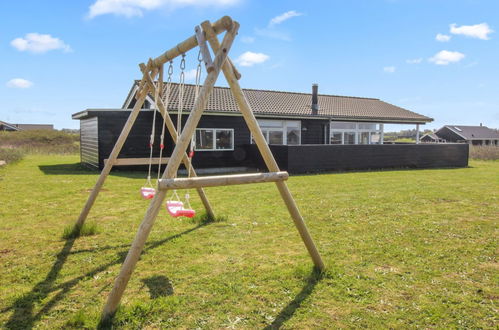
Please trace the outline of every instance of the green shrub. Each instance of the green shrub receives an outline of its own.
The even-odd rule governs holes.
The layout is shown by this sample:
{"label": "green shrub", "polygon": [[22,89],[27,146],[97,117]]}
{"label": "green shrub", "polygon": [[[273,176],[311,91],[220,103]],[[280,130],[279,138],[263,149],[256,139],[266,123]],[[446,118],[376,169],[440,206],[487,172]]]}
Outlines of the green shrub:
{"label": "green shrub", "polygon": [[498,160],[499,158],[499,146],[470,146],[470,148],[469,155],[471,159],[486,160]]}
{"label": "green shrub", "polygon": [[398,138],[393,142],[402,143],[416,143],[416,141],[414,139],[410,138]]}
{"label": "green shrub", "polygon": [[20,160],[24,157],[24,153],[20,150],[18,149],[8,148],[4,148],[0,147],[0,161],[5,161],[7,164],[16,162]]}
{"label": "green shrub", "polygon": [[22,131],[10,132],[4,131],[0,132],[0,147],[12,149],[15,148],[23,151],[27,153],[50,154],[67,154],[79,152],[79,135],[77,134],[53,130],[32,130],[30,131]]}

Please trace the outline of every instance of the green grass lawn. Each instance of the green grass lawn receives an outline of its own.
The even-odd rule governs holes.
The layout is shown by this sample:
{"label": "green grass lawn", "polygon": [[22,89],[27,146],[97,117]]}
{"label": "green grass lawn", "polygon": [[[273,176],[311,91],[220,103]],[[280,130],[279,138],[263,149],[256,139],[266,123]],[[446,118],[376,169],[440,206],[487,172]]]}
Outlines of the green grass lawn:
{"label": "green grass lawn", "polygon": [[[155,223],[145,250],[129,283],[114,323],[118,328],[276,328],[325,328],[348,327],[395,328],[497,328],[498,276],[499,161],[471,161],[471,168],[340,173],[290,177],[289,185],[327,266],[325,274],[314,274],[311,261],[273,184],[248,185],[205,189],[217,214],[226,217],[225,221],[204,224],[196,221],[171,219],[163,209]],[[114,172],[108,179],[87,221],[97,225],[98,233],[73,240],[62,240],[63,230],[76,219],[98,174],[78,166],[78,156],[37,155],[0,169],[0,323],[6,328],[95,328],[102,308],[148,204],[139,198],[139,189],[145,180],[139,173]],[[193,207],[201,211],[200,200],[191,191]]]}

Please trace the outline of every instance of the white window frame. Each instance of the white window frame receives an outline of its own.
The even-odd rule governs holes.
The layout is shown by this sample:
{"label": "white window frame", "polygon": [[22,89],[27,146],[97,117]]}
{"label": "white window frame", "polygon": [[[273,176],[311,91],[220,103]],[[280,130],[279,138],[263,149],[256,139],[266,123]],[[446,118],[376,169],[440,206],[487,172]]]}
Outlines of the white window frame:
{"label": "white window frame", "polygon": [[[287,134],[288,124],[292,123],[294,124],[298,123],[298,127],[290,125],[289,126],[293,128],[297,128],[299,131],[299,139],[298,144],[293,145],[302,145],[302,131],[301,120],[284,120],[262,119],[258,119],[257,121],[267,143],[269,144],[268,128],[272,128],[271,130],[277,131],[281,131],[283,136],[283,145],[288,145],[287,140]],[[263,132],[261,125],[267,123],[276,125],[274,126],[269,125],[263,128],[268,132]],[[254,144],[253,137],[250,133],[250,144]]]}
{"label": "white window frame", "polygon": [[[206,151],[210,152],[217,151],[221,152],[228,151],[234,151],[234,129],[230,128],[196,128],[196,133],[194,136],[194,150],[197,152],[202,152]],[[213,135],[213,148],[211,149],[197,149],[196,147],[197,143],[196,139],[197,135],[197,131],[211,131]],[[216,140],[216,135],[217,131],[231,131],[231,144],[232,148],[230,149],[217,149]]]}
{"label": "white window frame", "polygon": [[[381,137],[383,134],[383,124],[379,123],[363,122],[336,122],[330,121],[330,138],[335,133],[341,133],[341,145],[345,144],[345,133],[355,133],[354,144],[359,144],[361,133],[369,133],[368,138],[368,144],[372,144],[371,136],[373,132],[374,133],[380,134]],[[355,124],[355,128],[335,128],[331,127],[333,123]],[[360,124],[374,124],[378,126],[374,129],[368,129],[360,128]],[[330,140],[329,144],[331,144]]]}

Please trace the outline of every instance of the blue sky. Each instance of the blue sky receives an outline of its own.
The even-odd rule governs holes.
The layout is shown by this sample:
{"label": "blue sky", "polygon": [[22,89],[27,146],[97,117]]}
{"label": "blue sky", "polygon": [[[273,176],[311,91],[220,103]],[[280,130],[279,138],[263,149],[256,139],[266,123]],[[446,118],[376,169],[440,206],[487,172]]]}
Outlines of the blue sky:
{"label": "blue sky", "polygon": [[[490,127],[499,128],[499,0],[350,0],[312,1],[190,0],[130,0],[28,1],[0,1],[0,96],[3,101],[0,107],[0,120],[16,123],[52,123],[58,128],[78,128],[78,122],[71,120],[71,114],[89,108],[120,108],[134,79],[140,78],[138,64],[158,55],[192,35],[194,26],[207,19],[212,21],[229,14],[242,25],[230,56],[234,59],[243,75],[241,86],[248,88],[310,92],[312,83],[319,83],[319,93],[354,96],[375,97],[436,119],[424,128],[437,128],[445,124],[477,125],[481,123]],[[187,70],[195,69],[195,59],[192,55]],[[221,75],[218,85],[226,85]]]}

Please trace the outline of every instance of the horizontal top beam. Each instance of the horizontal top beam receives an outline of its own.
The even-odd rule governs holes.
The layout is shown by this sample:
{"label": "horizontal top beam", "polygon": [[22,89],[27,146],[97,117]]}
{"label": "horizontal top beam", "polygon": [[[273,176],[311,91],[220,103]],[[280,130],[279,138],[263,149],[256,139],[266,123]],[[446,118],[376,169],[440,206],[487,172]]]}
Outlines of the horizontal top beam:
{"label": "horizontal top beam", "polygon": [[[158,67],[182,54],[187,52],[197,46],[198,42],[195,33],[194,35],[180,43],[176,46],[165,52],[161,55],[152,60],[152,66]],[[233,22],[232,18],[228,16],[224,16],[212,24],[213,29],[217,35],[230,29],[232,26]]]}
{"label": "horizontal top beam", "polygon": [[[151,158],[118,158],[114,161],[113,166],[134,165],[147,165],[151,164],[158,165],[160,161],[160,157],[155,157]],[[162,157],[161,160],[161,164],[167,164],[170,158],[168,157]],[[108,159],[104,159],[104,163],[105,163],[109,160]]]}
{"label": "horizontal top beam", "polygon": [[171,189],[184,189],[206,187],[224,186],[231,185],[256,183],[271,182],[283,181],[288,179],[289,175],[286,171],[281,171],[279,172],[258,173],[250,174],[226,175],[202,177],[187,178],[165,179],[159,180],[158,186],[160,190]]}

